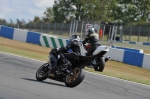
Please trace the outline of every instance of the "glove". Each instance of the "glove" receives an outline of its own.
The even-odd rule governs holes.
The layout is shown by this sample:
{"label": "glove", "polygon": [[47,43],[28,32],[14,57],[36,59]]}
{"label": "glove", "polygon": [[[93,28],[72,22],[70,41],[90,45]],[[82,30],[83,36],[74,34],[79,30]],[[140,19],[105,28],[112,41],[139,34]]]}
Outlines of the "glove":
{"label": "glove", "polygon": [[52,53],[59,53],[58,49],[59,51],[59,48],[53,48],[49,53],[49,54]]}
{"label": "glove", "polygon": [[61,47],[59,50],[60,53],[65,52],[66,52],[67,49],[65,47]]}

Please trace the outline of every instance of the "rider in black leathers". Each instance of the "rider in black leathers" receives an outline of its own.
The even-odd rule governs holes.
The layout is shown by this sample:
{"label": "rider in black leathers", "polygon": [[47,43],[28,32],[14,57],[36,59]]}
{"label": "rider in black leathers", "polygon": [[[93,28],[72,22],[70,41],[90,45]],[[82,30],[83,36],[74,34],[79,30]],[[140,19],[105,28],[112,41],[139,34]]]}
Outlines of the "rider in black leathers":
{"label": "rider in black leathers", "polygon": [[95,34],[95,31],[93,27],[89,27],[87,31],[89,33],[85,36],[87,37],[83,40],[82,44],[83,43],[84,46],[88,41],[91,45],[91,48],[87,51],[86,55],[88,56],[92,55],[92,54],[96,49],[97,47],[101,45],[99,40],[99,36],[96,32]]}
{"label": "rider in black leathers", "polygon": [[[72,65],[70,61],[75,59],[76,58],[80,55],[81,55],[81,52],[84,51],[85,51],[83,45],[81,41],[80,43],[80,39],[79,36],[75,35],[72,35],[71,39],[70,37],[70,42],[66,47],[62,47],[59,49],[58,50],[57,52],[59,52],[60,57],[59,61],[60,60],[63,66],[71,66]],[[50,73],[53,74],[54,74],[54,73],[57,68],[57,61],[56,57],[53,57],[52,59],[54,62],[54,66],[52,68]],[[66,52],[70,49],[74,52],[68,53]],[[51,49],[53,50],[57,50],[58,49]]]}
{"label": "rider in black leathers", "polygon": [[[80,41],[80,40],[79,36],[75,35],[72,35],[71,39],[70,37],[70,43],[65,47],[60,48],[60,51],[63,53],[59,55],[61,55],[61,61],[63,58],[63,61],[61,62],[66,63],[66,65],[71,62],[68,62],[72,60],[73,60],[79,56],[80,54],[81,56],[81,49],[83,46],[83,45]],[[70,48],[73,52],[67,53],[67,52]]]}

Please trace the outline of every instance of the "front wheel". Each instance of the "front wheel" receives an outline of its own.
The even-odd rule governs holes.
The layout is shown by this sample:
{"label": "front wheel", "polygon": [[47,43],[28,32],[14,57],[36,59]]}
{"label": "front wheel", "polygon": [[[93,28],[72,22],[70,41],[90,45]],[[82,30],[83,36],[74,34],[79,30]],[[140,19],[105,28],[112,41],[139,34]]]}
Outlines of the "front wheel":
{"label": "front wheel", "polygon": [[36,74],[36,78],[38,81],[42,81],[46,79],[47,79],[49,70],[49,65],[50,64],[46,63],[44,64],[37,70]]}
{"label": "front wheel", "polygon": [[73,70],[73,75],[69,74],[66,76],[65,85],[68,87],[74,87],[78,85],[82,82],[84,78],[86,73],[84,68],[79,67],[75,67]]}
{"label": "front wheel", "polygon": [[103,71],[105,67],[105,62],[104,57],[100,57],[96,59],[96,66],[94,66],[94,70],[96,71],[103,72]]}

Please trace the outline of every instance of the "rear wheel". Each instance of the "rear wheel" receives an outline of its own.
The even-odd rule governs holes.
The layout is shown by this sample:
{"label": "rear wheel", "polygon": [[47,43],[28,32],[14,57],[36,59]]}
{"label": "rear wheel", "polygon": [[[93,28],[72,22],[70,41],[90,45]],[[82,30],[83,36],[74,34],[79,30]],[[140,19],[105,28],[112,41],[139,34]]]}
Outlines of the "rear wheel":
{"label": "rear wheel", "polygon": [[103,71],[105,67],[105,62],[104,57],[100,57],[96,59],[96,65],[94,67],[95,72],[96,71],[103,72]]}
{"label": "rear wheel", "polygon": [[66,76],[65,85],[68,87],[74,87],[78,85],[82,82],[84,78],[86,73],[84,68],[78,67],[77,67],[73,69],[73,75],[69,74]]}
{"label": "rear wheel", "polygon": [[49,70],[49,65],[50,64],[46,63],[44,64],[37,70],[36,74],[36,78],[38,81],[42,81],[46,79],[47,79]]}

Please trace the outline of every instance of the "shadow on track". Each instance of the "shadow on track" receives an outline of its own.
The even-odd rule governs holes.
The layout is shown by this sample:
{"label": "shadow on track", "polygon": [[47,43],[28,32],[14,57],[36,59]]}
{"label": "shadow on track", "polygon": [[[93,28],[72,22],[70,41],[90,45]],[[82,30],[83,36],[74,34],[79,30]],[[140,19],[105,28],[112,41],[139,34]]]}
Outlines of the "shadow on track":
{"label": "shadow on track", "polygon": [[47,84],[55,85],[65,87],[67,86],[59,84],[49,82],[43,81],[38,81],[34,79],[24,78],[20,78],[22,79],[30,81],[39,82]]}

